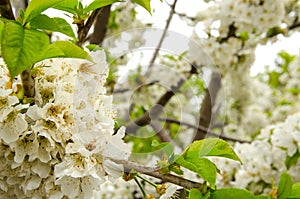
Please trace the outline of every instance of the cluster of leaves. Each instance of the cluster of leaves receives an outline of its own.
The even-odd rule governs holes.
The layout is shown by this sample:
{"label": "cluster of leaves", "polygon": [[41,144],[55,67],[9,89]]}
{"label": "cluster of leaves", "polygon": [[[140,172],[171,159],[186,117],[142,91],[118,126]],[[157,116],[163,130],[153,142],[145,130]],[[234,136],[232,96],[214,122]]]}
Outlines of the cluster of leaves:
{"label": "cluster of leaves", "polygon": [[280,76],[284,74],[289,72],[288,68],[289,64],[295,60],[296,56],[288,54],[290,53],[283,51],[278,53],[278,59],[277,66],[276,70],[269,71],[267,74],[268,76],[268,83],[271,87],[276,88],[282,87],[280,80]]}
{"label": "cluster of leaves", "polygon": [[210,188],[204,185],[201,189],[193,189],[189,190],[189,199],[295,199],[300,198],[300,182],[293,184],[291,176],[285,172],[282,173],[278,186],[273,188],[273,191],[268,194],[267,196],[263,195],[256,196],[252,193],[245,189],[231,188],[216,189],[216,176],[219,169],[206,157],[212,156],[216,156],[230,159],[242,162],[227,142],[217,138],[207,138],[207,139],[196,141],[189,146],[182,154],[174,158],[176,160],[169,165],[170,170],[179,174],[178,169],[179,168],[174,165],[178,165],[186,168],[196,173],[202,178],[210,184]]}
{"label": "cluster of leaves", "polygon": [[[23,71],[32,67],[36,63],[47,58],[60,57],[70,57],[74,58],[91,59],[86,52],[75,44],[76,37],[70,24],[65,19],[57,17],[51,18],[41,13],[50,8],[64,11],[73,15],[74,23],[78,24],[83,23],[88,17],[90,12],[94,10],[116,2],[119,0],[96,0],[84,8],[79,0],[45,0],[41,1],[37,0],[32,0],[28,6],[25,12],[21,10],[20,15],[16,20],[12,19],[8,19],[1,17],[0,26],[1,54],[9,70],[12,77],[13,77],[19,74]],[[53,32],[59,32],[68,36],[73,39],[69,41],[57,41],[53,43],[50,43],[50,39],[47,33],[48,31]]]}

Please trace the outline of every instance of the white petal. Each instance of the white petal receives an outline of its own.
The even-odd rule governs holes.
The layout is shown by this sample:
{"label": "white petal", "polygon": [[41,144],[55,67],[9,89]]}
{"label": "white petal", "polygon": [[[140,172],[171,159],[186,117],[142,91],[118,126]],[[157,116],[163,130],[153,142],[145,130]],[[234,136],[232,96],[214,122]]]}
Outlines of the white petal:
{"label": "white petal", "polygon": [[25,184],[25,189],[30,190],[32,190],[38,188],[40,184],[42,179],[40,177],[34,176],[27,182],[26,186]]}
{"label": "white petal", "polygon": [[119,164],[117,164],[114,162],[110,160],[105,160],[103,164],[105,172],[108,173],[109,176],[108,176],[111,181],[115,181],[118,178],[122,176],[124,168],[123,169],[123,165]]}
{"label": "white petal", "polygon": [[17,140],[18,140],[19,136],[17,132],[9,126],[8,125],[4,125],[1,129],[0,127],[0,138],[4,140],[4,142],[8,143],[8,144],[13,142]]}

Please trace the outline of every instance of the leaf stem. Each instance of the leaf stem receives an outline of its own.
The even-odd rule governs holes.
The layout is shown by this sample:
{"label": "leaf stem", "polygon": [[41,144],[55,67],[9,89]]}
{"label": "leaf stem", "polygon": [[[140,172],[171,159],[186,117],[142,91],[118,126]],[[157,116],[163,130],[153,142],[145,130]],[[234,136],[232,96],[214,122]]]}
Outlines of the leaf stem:
{"label": "leaf stem", "polygon": [[143,195],[143,197],[147,197],[145,196],[147,195],[143,187],[140,183],[135,177],[134,180],[137,184],[141,191]]}
{"label": "leaf stem", "polygon": [[154,187],[156,188],[157,186],[158,185],[154,183],[146,178],[145,178],[142,176],[138,174],[137,173],[137,177],[138,177],[144,181],[148,183]]}

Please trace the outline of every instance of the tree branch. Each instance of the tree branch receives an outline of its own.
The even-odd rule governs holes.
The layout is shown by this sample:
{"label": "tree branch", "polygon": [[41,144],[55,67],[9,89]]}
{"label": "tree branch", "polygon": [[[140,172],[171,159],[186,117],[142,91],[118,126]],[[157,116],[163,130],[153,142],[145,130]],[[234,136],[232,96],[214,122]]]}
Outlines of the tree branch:
{"label": "tree branch", "polygon": [[155,50],[151,59],[150,62],[148,70],[152,67],[156,59],[163,42],[164,39],[167,33],[167,29],[168,30],[172,19],[175,12],[175,8],[177,3],[177,0],[174,0],[173,4],[171,5],[171,9],[169,13],[169,16],[166,22],[163,33],[156,48],[155,49]]}
{"label": "tree branch", "polygon": [[[212,119],[212,110],[215,104],[216,97],[221,86],[221,79],[220,75],[216,72],[213,72],[211,78],[209,85],[205,92],[206,93],[200,108],[200,114],[199,123],[198,121],[199,126],[206,127],[204,128],[209,129],[210,124]],[[198,129],[197,128],[197,133],[195,136],[194,140],[199,140],[204,139],[206,135],[206,131],[201,131]]]}
{"label": "tree branch", "polygon": [[12,7],[10,1],[11,0],[0,0],[0,12],[1,16],[8,19],[13,20],[15,19],[12,9]]}
{"label": "tree branch", "polygon": [[180,186],[189,189],[195,188],[199,188],[201,189],[203,185],[200,183],[189,180],[172,174],[163,174],[159,173],[159,168],[157,167],[149,167],[132,162],[123,160],[111,160],[114,162],[118,164],[122,164],[124,166],[124,170],[125,172],[129,172],[133,170],[139,173],[140,173],[157,178],[163,181],[164,182],[169,182]]}
{"label": "tree branch", "polygon": [[96,18],[96,20],[94,26],[94,30],[90,38],[90,43],[100,45],[103,41],[105,37],[107,29],[107,27],[109,20],[111,8],[111,5],[110,5],[103,7],[101,14],[100,12]]}
{"label": "tree branch", "polygon": [[94,10],[90,16],[87,21],[84,25],[80,24],[77,24],[78,28],[78,41],[75,43],[79,46],[81,46],[84,42],[91,27],[93,25],[96,18],[101,12],[103,9],[104,8],[100,8],[95,10]]}
{"label": "tree branch", "polygon": [[162,142],[169,142],[173,144],[175,147],[176,145],[173,141],[169,134],[165,132],[163,128],[159,122],[160,121],[154,120],[152,121],[151,121],[150,125],[156,133],[156,134]]}
{"label": "tree branch", "polygon": [[[132,134],[136,134],[136,132],[140,127],[145,126],[151,123],[151,119],[155,119],[159,117],[159,116],[162,112],[163,111],[161,107],[164,107],[169,101],[179,90],[185,81],[185,79],[180,79],[176,86],[172,86],[171,88],[172,89],[168,91],[163,95],[160,98],[156,103],[150,110],[146,112],[140,117],[132,121],[125,125],[126,129],[126,132],[130,132]],[[194,67],[195,66],[191,66],[192,68],[188,77],[186,78],[188,78],[197,71]]]}
{"label": "tree branch", "polygon": [[203,126],[195,126],[195,125],[184,122],[169,118],[160,118],[157,120],[162,121],[164,121],[168,123],[173,123],[175,124],[187,126],[187,127],[192,128],[196,130],[201,133],[206,135],[206,134],[220,138],[224,140],[237,142],[244,143],[251,143],[251,141],[240,140],[238,139],[228,137],[221,135],[218,134]]}
{"label": "tree branch", "polygon": [[288,30],[296,29],[296,28],[300,27],[300,21],[293,23],[292,25],[288,27]]}

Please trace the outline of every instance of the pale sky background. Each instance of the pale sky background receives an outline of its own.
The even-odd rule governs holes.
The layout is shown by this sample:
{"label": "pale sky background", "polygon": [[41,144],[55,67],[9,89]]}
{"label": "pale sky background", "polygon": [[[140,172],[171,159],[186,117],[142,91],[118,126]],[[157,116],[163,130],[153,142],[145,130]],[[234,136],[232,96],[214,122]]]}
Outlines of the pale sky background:
{"label": "pale sky background", "polygon": [[[278,41],[272,44],[268,43],[263,46],[258,46],[256,52],[256,60],[252,68],[251,73],[254,75],[264,70],[264,67],[268,65],[271,68],[275,66],[274,61],[277,57],[277,53],[284,50],[291,54],[300,54],[300,48],[299,43],[300,37],[300,33],[298,32],[287,38],[283,36],[279,37]],[[138,17],[142,22],[155,24],[153,27],[163,29],[169,14],[169,7],[166,3],[159,0],[151,0],[151,5],[155,12],[151,15],[143,8],[137,5]],[[200,0],[178,0],[176,11],[179,13],[188,13],[189,16],[195,16],[199,11],[204,10],[209,5]],[[174,15],[171,23],[169,29],[183,35],[189,37],[194,29],[190,27],[177,16],[179,15]],[[52,16],[57,16],[58,11],[50,10],[46,13]],[[93,0],[83,0],[83,3],[86,5]],[[187,48],[186,44],[182,44],[182,48]],[[172,3],[172,0],[167,0],[167,2]],[[69,22],[71,22],[69,17]]]}
{"label": "pale sky background", "polygon": [[[264,71],[264,66],[270,66],[270,68],[275,66],[274,60],[276,59],[278,52],[284,50],[291,54],[300,55],[300,47],[299,43],[300,37],[300,33],[298,32],[289,37],[280,36],[277,42],[272,44],[270,42],[263,46],[258,46],[256,50],[256,59],[251,71],[252,75],[254,75],[260,72]],[[163,28],[165,26],[165,22],[168,17],[169,13],[169,6],[159,0],[151,0],[151,6],[157,11],[151,16],[141,7],[137,8],[138,12],[140,13],[139,17],[143,18],[144,21],[149,22],[153,22],[155,25],[155,27]],[[188,13],[189,16],[194,16],[200,11],[208,7],[208,5],[202,1],[188,0],[178,0],[176,11],[179,13]],[[192,29],[179,19],[178,15],[174,15],[172,22],[169,29],[177,32],[187,36],[190,36]],[[166,1],[172,3],[173,1],[168,0]]]}

